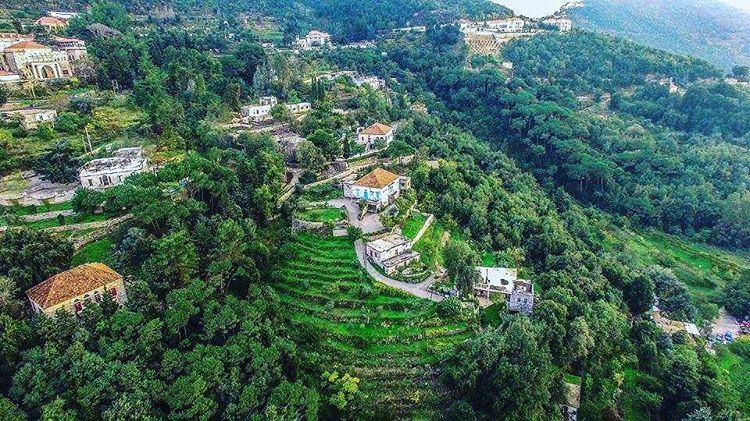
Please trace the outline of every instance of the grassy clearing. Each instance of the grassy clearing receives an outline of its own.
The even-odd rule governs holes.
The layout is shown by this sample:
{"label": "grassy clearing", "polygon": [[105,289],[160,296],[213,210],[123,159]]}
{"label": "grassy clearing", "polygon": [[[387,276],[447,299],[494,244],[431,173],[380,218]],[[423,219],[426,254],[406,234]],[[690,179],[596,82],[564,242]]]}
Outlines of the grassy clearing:
{"label": "grassy clearing", "polygon": [[63,224],[58,217],[25,223],[23,225],[29,228],[38,229],[42,229],[58,227],[66,225],[70,225],[105,221],[111,218],[111,215],[101,214],[89,215],[65,217]]}
{"label": "grassy clearing", "polygon": [[428,267],[433,269],[438,266],[442,266],[444,262],[443,257],[443,250],[444,246],[443,242],[443,238],[446,232],[444,227],[441,222],[436,220],[428,229],[420,240],[414,245],[413,249],[421,254],[421,261]]}
{"label": "grassy clearing", "polygon": [[421,213],[417,212],[412,212],[411,216],[405,221],[402,227],[402,233],[406,238],[410,239],[414,239],[427,220],[427,216]]}
{"label": "grassy clearing", "polygon": [[4,207],[0,206],[0,210],[5,210],[14,215],[19,216],[31,215],[36,214],[57,211],[71,210],[72,208],[71,202],[61,202],[63,203],[50,204],[23,206],[18,206]]}
{"label": "grassy clearing", "polygon": [[682,238],[655,231],[636,233],[617,230],[610,232],[604,246],[613,251],[616,250],[615,245],[619,242],[625,243],[628,250],[637,256],[643,265],[659,265],[671,269],[680,280],[686,284],[694,298],[696,305],[700,308],[712,307],[717,301],[721,288],[726,281],[738,276],[742,272],[750,268],[750,260],[743,256],[731,252],[706,245],[690,242]]}
{"label": "grassy clearing", "polygon": [[71,262],[74,267],[85,263],[102,262],[107,261],[110,255],[110,250],[114,243],[112,240],[108,239],[97,240],[86,245],[76,252],[73,257]]}
{"label": "grassy clearing", "polygon": [[312,370],[334,369],[360,377],[368,405],[386,418],[399,418],[424,414],[440,402],[443,392],[428,365],[436,362],[443,351],[470,337],[468,322],[460,319],[442,320],[436,316],[433,303],[404,294],[373,281],[358,265],[352,241],[346,238],[323,237],[310,234],[300,234],[294,241],[295,257],[287,261],[276,271],[280,280],[274,285],[287,309],[296,328],[290,330],[300,342],[310,347],[309,351],[317,353],[316,367]]}
{"label": "grassy clearing", "polygon": [[732,344],[730,348],[720,346],[717,351],[717,355],[721,372],[720,378],[731,383],[739,393],[740,399],[740,412],[744,414],[750,413],[750,361],[735,353],[731,350],[734,346],[740,344]]}
{"label": "grassy clearing", "polygon": [[319,209],[311,209],[296,213],[298,218],[305,221],[314,222],[335,222],[340,221],[346,218],[346,214],[344,210],[339,208],[323,208]]}

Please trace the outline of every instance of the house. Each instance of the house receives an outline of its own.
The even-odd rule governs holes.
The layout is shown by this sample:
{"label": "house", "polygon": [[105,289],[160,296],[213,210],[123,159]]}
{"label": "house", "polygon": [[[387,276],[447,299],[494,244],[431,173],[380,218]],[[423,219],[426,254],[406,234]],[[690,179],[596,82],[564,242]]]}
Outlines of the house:
{"label": "house", "polygon": [[33,41],[22,41],[4,48],[2,52],[2,70],[11,73],[18,74],[22,78],[28,80],[46,80],[71,77],[73,72],[68,55],[65,51],[59,51]]}
{"label": "house", "polygon": [[115,151],[114,156],[110,158],[95,159],[85,164],[79,171],[79,177],[82,187],[92,189],[105,189],[122,183],[130,175],[148,171],[148,161],[143,155],[142,148],[134,147],[136,148],[125,148]]}
{"label": "house", "polygon": [[375,76],[361,76],[359,75],[352,78],[353,83],[357,86],[360,87],[364,85],[367,85],[376,90],[384,89],[387,83],[382,79]]}
{"label": "house", "polygon": [[514,17],[512,18],[486,21],[485,26],[491,30],[495,31],[504,32],[523,32],[525,26],[525,22],[522,18]]}
{"label": "house", "polygon": [[656,325],[665,333],[671,335],[682,331],[696,337],[700,336],[700,332],[695,324],[687,322],[672,320],[662,316],[657,307],[652,312],[652,317]]}
{"label": "house", "polygon": [[2,70],[0,70],[0,84],[13,84],[17,83],[21,81],[20,75]]}
{"label": "house", "polygon": [[262,106],[270,106],[272,107],[278,104],[278,99],[274,96],[263,96],[259,98],[259,104]]}
{"label": "house", "polygon": [[35,24],[43,28],[49,32],[54,32],[59,31],[67,27],[68,23],[67,19],[63,19],[58,17],[50,16],[43,16],[35,21]]}
{"label": "house", "polygon": [[297,38],[296,43],[297,48],[304,50],[309,50],[314,48],[319,47],[331,46],[331,38],[330,34],[323,32],[315,30],[311,30],[304,38]]}
{"label": "house", "polygon": [[63,51],[67,54],[69,61],[74,62],[79,60],[87,56],[87,49],[84,41],[74,38],[54,37],[53,39],[56,49]]}
{"label": "house", "polygon": [[377,168],[355,182],[350,181],[344,183],[344,196],[350,198],[363,201],[367,205],[369,210],[376,212],[394,202],[400,195],[402,191],[410,188],[410,178],[397,175],[381,168]]}
{"label": "house", "polygon": [[572,30],[573,25],[572,20],[565,18],[556,18],[548,18],[543,20],[542,22],[548,25],[557,27],[560,32],[566,32]]}
{"label": "house", "polygon": [[250,105],[241,107],[241,112],[242,120],[248,123],[251,122],[257,122],[255,123],[271,120],[272,118],[270,111],[273,106],[271,105]]}
{"label": "house", "polygon": [[28,130],[36,128],[41,124],[54,124],[57,116],[56,110],[50,109],[37,109],[32,108],[28,109],[23,109],[4,112],[3,115],[6,120],[11,120],[18,119],[22,127]]}
{"label": "house", "polygon": [[532,313],[534,302],[534,297],[533,282],[518,278],[518,269],[514,268],[490,267],[477,267],[476,269],[480,276],[480,281],[475,283],[474,287],[475,295],[488,299],[495,294],[502,294],[506,296],[508,300],[508,310],[528,314]]}
{"label": "house", "polygon": [[294,103],[288,104],[286,106],[289,111],[293,114],[299,114],[303,113],[308,112],[311,110],[311,103],[307,102],[302,102],[298,103]]}
{"label": "house", "polygon": [[76,12],[53,11],[47,11],[47,15],[53,17],[61,19],[66,21],[78,16],[80,14]]}
{"label": "house", "polygon": [[66,310],[76,314],[81,313],[89,301],[101,302],[105,294],[110,294],[116,303],[123,304],[128,300],[122,276],[107,266],[101,263],[87,263],[53,276],[26,291],[27,296],[33,310],[37,313],[43,313],[51,317],[59,310]]}
{"label": "house", "polygon": [[371,241],[366,244],[366,254],[369,259],[382,268],[385,273],[390,275],[396,272],[397,270],[406,266],[420,257],[420,254],[411,250],[412,245],[410,241],[400,234],[390,234],[390,235]]}
{"label": "house", "polygon": [[375,123],[368,127],[358,131],[357,143],[365,147],[366,151],[374,150],[376,146],[375,143],[381,141],[383,142],[386,148],[394,139],[394,130],[389,126],[379,123]]}
{"label": "house", "polygon": [[17,43],[25,41],[34,41],[34,35],[24,35],[16,33],[2,32],[0,35],[0,51],[1,51],[10,46]]}

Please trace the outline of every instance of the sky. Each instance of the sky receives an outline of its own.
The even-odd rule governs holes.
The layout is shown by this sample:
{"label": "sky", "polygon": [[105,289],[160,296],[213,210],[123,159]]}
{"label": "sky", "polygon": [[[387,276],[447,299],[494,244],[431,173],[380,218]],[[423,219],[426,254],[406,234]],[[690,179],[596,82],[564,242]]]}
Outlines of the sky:
{"label": "sky", "polygon": [[[536,18],[545,16],[554,13],[561,6],[570,0],[492,0],[498,3],[506,6],[512,9],[518,14]],[[750,11],[750,0],[716,0],[745,10]]]}

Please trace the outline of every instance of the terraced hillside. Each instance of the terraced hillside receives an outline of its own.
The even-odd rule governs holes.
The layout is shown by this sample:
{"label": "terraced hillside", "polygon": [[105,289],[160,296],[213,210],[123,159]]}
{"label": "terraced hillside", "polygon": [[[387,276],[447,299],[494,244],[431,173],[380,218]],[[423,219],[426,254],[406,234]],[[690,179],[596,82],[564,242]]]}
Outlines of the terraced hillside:
{"label": "terraced hillside", "polygon": [[379,416],[425,415],[426,408],[434,407],[442,395],[435,374],[430,368],[444,350],[469,337],[471,322],[457,317],[444,320],[437,316],[435,304],[390,289],[372,280],[359,266],[352,241],[347,238],[320,237],[301,233],[294,241],[291,247],[295,256],[287,261],[279,271],[280,282],[275,286],[283,302],[288,305],[294,325],[290,330],[305,347],[319,355],[318,369],[337,370],[360,378],[367,406],[377,409]]}

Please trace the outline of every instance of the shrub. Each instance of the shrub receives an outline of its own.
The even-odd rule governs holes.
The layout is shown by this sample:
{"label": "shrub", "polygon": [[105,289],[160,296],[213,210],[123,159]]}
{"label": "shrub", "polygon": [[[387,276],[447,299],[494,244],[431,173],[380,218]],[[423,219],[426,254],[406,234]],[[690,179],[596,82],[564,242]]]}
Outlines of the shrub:
{"label": "shrub", "polygon": [[450,318],[460,316],[462,308],[461,303],[459,299],[455,297],[451,297],[439,302],[436,306],[436,311],[438,315],[442,318]]}

